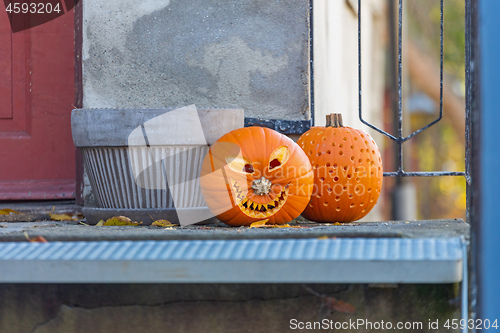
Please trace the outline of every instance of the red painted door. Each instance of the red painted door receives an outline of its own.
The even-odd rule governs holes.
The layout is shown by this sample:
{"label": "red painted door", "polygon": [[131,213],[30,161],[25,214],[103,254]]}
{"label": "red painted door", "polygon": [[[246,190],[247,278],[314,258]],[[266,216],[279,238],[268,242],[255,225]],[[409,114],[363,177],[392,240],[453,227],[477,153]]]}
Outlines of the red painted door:
{"label": "red painted door", "polygon": [[0,3],[0,195],[0,200],[29,200],[75,198],[75,149],[71,138],[70,118],[74,96],[74,19],[72,11],[52,21],[24,31],[13,33],[7,16]]}

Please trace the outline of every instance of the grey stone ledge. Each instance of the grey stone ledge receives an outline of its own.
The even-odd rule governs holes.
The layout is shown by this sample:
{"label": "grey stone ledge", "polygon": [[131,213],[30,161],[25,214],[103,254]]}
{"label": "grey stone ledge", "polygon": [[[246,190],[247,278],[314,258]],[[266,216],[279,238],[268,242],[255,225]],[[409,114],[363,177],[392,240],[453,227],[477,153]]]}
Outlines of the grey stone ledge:
{"label": "grey stone ledge", "polygon": [[229,227],[222,224],[193,225],[189,226],[166,228],[147,226],[110,226],[100,227],[84,225],[73,221],[63,222],[48,221],[42,222],[18,223],[0,223],[0,238],[0,242],[26,241],[25,232],[31,237],[42,236],[49,241],[109,241],[132,240],[205,240],[252,239],[288,239],[330,237],[361,237],[365,238],[390,237],[415,238],[446,238],[463,236],[468,240],[470,231],[469,224],[460,219],[445,219],[441,220],[392,221],[378,222],[360,222],[340,224],[327,223],[295,222],[290,223],[293,228],[265,228]]}

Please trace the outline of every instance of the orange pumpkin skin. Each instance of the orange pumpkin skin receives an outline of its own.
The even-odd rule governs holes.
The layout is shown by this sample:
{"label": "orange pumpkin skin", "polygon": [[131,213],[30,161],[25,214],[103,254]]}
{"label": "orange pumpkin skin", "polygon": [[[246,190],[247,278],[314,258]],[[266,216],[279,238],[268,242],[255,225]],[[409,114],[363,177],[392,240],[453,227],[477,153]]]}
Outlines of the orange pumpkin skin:
{"label": "orange pumpkin skin", "polygon": [[309,203],[301,215],[307,219],[318,222],[350,222],[363,218],[375,205],[380,195],[383,177],[383,170],[380,152],[374,140],[364,131],[347,127],[313,127],[301,136],[297,142],[306,153],[310,160],[314,171],[315,186]]}
{"label": "orange pumpkin skin", "polygon": [[209,209],[221,221],[232,226],[247,226],[254,222],[268,219],[267,224],[284,224],[299,216],[308,203],[312,192],[314,175],[308,158],[301,148],[291,139],[271,129],[259,127],[247,127],[234,130],[223,136],[213,144],[203,162],[200,177],[200,185],[202,193]]}

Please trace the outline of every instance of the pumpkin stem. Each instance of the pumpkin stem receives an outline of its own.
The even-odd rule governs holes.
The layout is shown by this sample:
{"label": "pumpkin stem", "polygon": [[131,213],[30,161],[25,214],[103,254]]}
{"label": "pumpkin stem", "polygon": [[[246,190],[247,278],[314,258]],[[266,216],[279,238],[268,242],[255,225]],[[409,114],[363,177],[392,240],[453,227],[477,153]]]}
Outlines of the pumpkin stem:
{"label": "pumpkin stem", "polygon": [[342,116],[341,114],[337,114],[333,113],[326,116],[326,127],[335,127],[333,128],[343,127],[343,123]]}
{"label": "pumpkin stem", "polygon": [[257,195],[264,195],[269,193],[270,192],[272,183],[267,179],[265,177],[261,177],[261,178],[252,182],[252,188]]}

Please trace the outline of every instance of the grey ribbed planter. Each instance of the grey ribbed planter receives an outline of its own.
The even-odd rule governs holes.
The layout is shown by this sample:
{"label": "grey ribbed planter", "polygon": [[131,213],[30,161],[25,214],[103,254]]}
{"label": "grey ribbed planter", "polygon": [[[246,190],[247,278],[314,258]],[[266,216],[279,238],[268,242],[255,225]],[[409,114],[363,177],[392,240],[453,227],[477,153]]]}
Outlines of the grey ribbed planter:
{"label": "grey ribbed planter", "polygon": [[89,224],[94,224],[103,219],[118,215],[125,215],[146,225],[157,219],[166,219],[174,223],[188,224],[204,221],[211,216],[200,192],[198,179],[202,161],[210,145],[227,132],[244,126],[244,117],[243,110],[233,109],[184,107],[180,109],[77,109],[72,112],[72,132],[75,146],[81,148],[85,166],[98,207],[84,207],[83,212]]}

